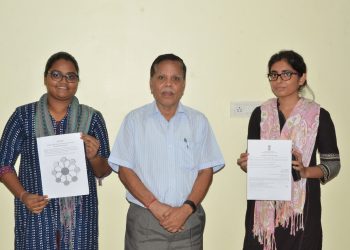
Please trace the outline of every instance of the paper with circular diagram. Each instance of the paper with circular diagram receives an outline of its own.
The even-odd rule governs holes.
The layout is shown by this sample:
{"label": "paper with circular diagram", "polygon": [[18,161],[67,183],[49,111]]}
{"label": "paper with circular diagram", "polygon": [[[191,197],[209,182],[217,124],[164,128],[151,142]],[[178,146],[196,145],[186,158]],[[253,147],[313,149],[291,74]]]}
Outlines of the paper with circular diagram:
{"label": "paper with circular diagram", "polygon": [[86,161],[83,141],[80,137],[80,133],[71,133],[73,134],[68,134],[49,136],[37,138],[38,151],[43,191],[43,195],[48,195],[49,198],[56,198],[74,196],[85,195],[89,194],[89,189],[88,185]]}

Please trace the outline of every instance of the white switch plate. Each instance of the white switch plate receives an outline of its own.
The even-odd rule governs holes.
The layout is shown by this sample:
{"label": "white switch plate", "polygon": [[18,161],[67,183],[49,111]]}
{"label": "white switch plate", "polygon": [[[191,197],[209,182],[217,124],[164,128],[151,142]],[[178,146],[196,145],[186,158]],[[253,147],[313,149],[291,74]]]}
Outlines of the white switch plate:
{"label": "white switch plate", "polygon": [[250,116],[252,112],[256,107],[261,105],[262,102],[256,101],[242,101],[240,102],[231,102],[230,107],[230,117],[250,117]]}

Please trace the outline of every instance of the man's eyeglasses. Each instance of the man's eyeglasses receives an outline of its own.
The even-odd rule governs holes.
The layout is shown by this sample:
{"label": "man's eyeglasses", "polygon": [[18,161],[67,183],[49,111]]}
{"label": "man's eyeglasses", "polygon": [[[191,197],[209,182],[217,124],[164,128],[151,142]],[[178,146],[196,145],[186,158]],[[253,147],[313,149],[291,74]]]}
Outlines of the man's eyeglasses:
{"label": "man's eyeglasses", "polygon": [[50,75],[51,79],[55,81],[60,81],[65,77],[67,82],[71,83],[75,83],[79,82],[79,76],[76,74],[72,72],[65,75],[63,75],[63,73],[59,71],[54,70],[49,72],[48,71],[48,75]]}
{"label": "man's eyeglasses", "polygon": [[282,80],[286,81],[291,79],[292,75],[299,75],[299,73],[287,71],[285,71],[280,74],[273,72],[272,72],[268,74],[267,75],[268,79],[271,81],[275,81],[279,78],[277,77],[281,77]]}

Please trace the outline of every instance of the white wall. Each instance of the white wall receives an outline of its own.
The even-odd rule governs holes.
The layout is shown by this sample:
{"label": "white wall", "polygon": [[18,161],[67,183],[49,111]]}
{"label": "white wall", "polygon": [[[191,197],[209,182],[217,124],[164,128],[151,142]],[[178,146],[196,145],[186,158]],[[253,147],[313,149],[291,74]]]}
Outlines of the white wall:
{"label": "white wall", "polygon": [[[293,49],[302,54],[308,65],[308,81],[316,95],[316,100],[330,112],[336,127],[343,168],[338,178],[322,187],[324,242],[324,249],[346,249],[346,239],[348,230],[350,205],[347,192],[349,175],[349,134],[346,129],[350,121],[347,108],[350,104],[348,96],[349,92],[350,20],[350,2],[346,0],[332,0],[286,1],[276,0],[258,1],[218,0],[169,1],[163,0],[135,1],[90,0],[60,1],[36,0],[28,1],[0,0],[0,88],[0,132],[16,106],[38,100],[45,91],[43,83],[43,73],[46,60],[51,54],[62,50],[72,53],[80,64],[82,80],[77,95],[81,103],[85,103],[101,111],[105,118],[112,144],[124,116],[131,110],[152,100],[148,85],[150,63],[160,54],[170,52],[177,54],[183,58],[188,67],[187,88],[182,102],[205,113],[210,121],[226,160],[226,168],[215,176],[213,184],[204,202],[207,214],[207,222],[205,234],[205,249],[241,249],[244,235],[245,193],[245,176],[235,164],[238,154],[245,149],[248,118],[230,118],[230,101],[262,101],[272,96],[266,76],[266,64],[272,54],[282,49]],[[123,243],[127,203],[124,198],[124,188],[114,173],[107,179],[99,190],[100,228],[100,249],[123,249]],[[0,236],[2,249],[13,249],[13,198],[4,185],[0,185]]]}

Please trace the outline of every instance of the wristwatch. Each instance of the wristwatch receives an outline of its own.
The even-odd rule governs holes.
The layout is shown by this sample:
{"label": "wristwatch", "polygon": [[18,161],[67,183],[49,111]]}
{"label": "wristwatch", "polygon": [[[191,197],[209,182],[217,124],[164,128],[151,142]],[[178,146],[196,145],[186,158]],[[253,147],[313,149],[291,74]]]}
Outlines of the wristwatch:
{"label": "wristwatch", "polygon": [[192,214],[196,212],[197,208],[197,207],[194,202],[190,200],[187,200],[183,203],[185,204],[189,204],[187,205],[191,206],[192,210]]}

